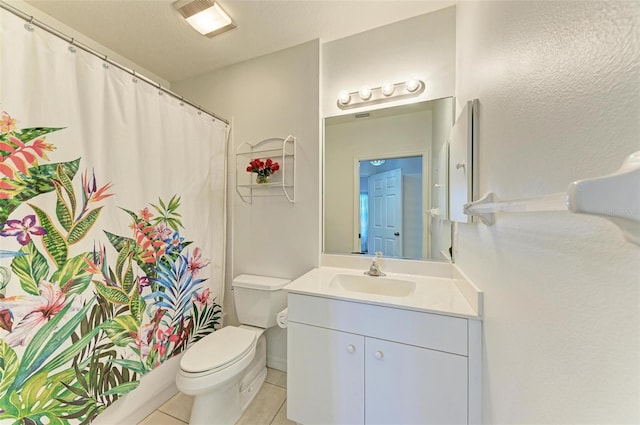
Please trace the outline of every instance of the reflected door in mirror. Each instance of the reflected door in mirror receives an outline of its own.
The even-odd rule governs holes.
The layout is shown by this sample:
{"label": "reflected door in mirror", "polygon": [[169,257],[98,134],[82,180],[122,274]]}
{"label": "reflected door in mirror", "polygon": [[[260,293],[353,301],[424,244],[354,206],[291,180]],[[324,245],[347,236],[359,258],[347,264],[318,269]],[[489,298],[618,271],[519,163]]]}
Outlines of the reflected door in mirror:
{"label": "reflected door in mirror", "polygon": [[368,183],[369,215],[368,244],[372,253],[381,252],[384,257],[403,257],[402,240],[402,207],[403,203],[402,180],[402,169],[396,169],[390,171],[369,176]]}

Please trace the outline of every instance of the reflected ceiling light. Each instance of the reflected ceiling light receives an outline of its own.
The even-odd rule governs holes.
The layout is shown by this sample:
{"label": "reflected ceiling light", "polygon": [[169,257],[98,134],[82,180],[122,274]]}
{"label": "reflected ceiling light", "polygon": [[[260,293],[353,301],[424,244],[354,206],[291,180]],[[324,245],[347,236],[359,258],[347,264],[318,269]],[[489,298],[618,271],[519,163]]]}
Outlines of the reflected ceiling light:
{"label": "reflected ceiling light", "polygon": [[216,0],[180,0],[174,3],[174,6],[192,27],[202,34],[208,37],[212,37],[237,27],[231,18],[223,9]]}
{"label": "reflected ceiling light", "polygon": [[385,163],[385,160],[371,160],[370,163],[374,166],[379,166]]}
{"label": "reflected ceiling light", "polygon": [[404,98],[417,96],[424,92],[425,88],[425,83],[420,80],[414,80],[410,79],[405,82],[396,83],[394,84],[385,81],[380,87],[372,88],[365,86],[361,87],[359,91],[352,92],[342,91],[338,94],[337,105],[340,109],[349,109],[379,103],[397,100]]}

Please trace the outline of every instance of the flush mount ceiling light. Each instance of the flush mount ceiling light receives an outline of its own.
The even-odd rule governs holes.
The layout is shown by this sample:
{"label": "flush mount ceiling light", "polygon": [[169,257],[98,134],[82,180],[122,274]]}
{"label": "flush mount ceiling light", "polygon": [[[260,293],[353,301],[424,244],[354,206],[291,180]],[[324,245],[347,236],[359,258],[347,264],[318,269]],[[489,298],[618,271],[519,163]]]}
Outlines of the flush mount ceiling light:
{"label": "flush mount ceiling light", "polygon": [[237,27],[231,18],[223,9],[216,0],[180,0],[174,3],[174,6],[192,27],[202,34],[210,38]]}
{"label": "flush mount ceiling light", "polygon": [[425,88],[425,84],[422,80],[410,79],[408,81],[392,84],[386,81],[379,87],[369,89],[368,86],[364,86],[358,91],[353,92],[341,91],[338,97],[337,104],[340,109],[347,109],[359,107],[367,105],[397,100],[404,98],[417,96],[424,92]]}

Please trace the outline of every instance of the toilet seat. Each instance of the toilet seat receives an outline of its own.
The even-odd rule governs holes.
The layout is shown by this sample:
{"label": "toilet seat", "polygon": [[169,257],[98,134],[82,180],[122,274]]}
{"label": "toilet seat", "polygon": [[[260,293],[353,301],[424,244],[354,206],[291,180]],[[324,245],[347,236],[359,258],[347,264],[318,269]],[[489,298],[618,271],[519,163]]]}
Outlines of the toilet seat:
{"label": "toilet seat", "polygon": [[250,352],[255,349],[257,334],[250,330],[232,326],[227,326],[206,336],[187,350],[180,362],[180,370],[182,374],[194,377],[211,374],[226,368],[238,362]]}

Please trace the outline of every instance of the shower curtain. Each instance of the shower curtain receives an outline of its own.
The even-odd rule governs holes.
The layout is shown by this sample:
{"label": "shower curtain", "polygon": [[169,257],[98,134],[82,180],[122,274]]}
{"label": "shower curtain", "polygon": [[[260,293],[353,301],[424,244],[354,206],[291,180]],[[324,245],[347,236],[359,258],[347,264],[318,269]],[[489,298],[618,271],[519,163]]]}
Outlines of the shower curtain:
{"label": "shower curtain", "polygon": [[50,424],[89,423],[109,405],[138,386],[142,376],[214,330],[221,321],[224,267],[226,125],[98,58],[38,28],[31,28],[9,12],[1,11],[0,118],[0,423]]}

